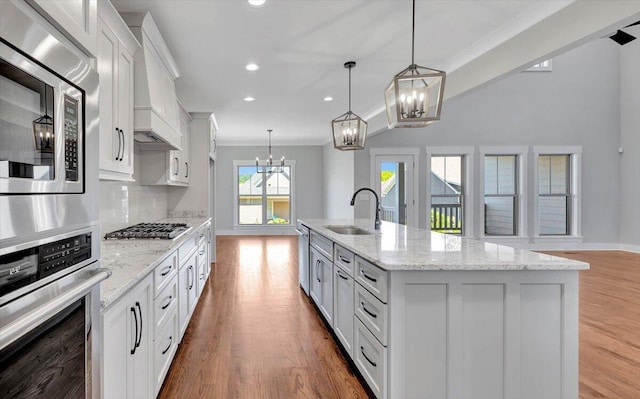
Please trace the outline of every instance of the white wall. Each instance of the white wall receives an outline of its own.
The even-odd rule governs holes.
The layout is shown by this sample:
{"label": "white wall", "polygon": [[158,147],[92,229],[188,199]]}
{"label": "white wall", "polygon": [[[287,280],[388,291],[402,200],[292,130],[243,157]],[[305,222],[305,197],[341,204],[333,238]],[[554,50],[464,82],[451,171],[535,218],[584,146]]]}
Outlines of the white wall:
{"label": "white wall", "polygon": [[334,149],[332,141],[324,146],[324,189],[324,218],[335,219],[348,219],[353,218],[355,208],[349,205],[351,197],[355,191],[354,182],[354,151],[341,151]]}
{"label": "white wall", "polygon": [[[295,213],[295,218],[320,218],[323,214],[323,183],[324,179],[323,166],[323,146],[273,146],[273,160],[279,159],[284,155],[287,160],[295,160],[295,185],[294,189]],[[265,159],[268,152],[265,139],[265,145],[253,146],[218,146],[216,165],[216,213],[215,218],[217,235],[235,234],[239,232],[234,230],[234,180],[233,160],[253,160],[257,157]],[[263,234],[273,231],[266,227],[258,228],[243,228],[242,234],[253,232],[257,234]],[[296,233],[292,228],[286,230],[286,233]]]}
{"label": "white wall", "polygon": [[178,187],[168,187],[168,209],[174,211],[184,211],[201,212],[208,216],[210,214],[208,197],[211,183],[209,172],[209,125],[208,114],[194,114],[190,126],[190,140],[189,144],[190,160],[190,183],[188,188]]}
{"label": "white wall", "polygon": [[[141,186],[138,182],[128,183],[101,180],[100,185],[100,219],[102,234],[142,222],[153,222],[167,217],[167,186]],[[134,179],[137,179],[140,169],[140,162],[139,151],[135,152]]]}
{"label": "white wall", "polygon": [[[620,243],[635,246],[635,250],[640,251],[640,40],[634,40],[620,48],[620,112],[621,146],[625,150],[620,157],[621,161],[620,166],[621,175],[620,182]],[[640,38],[640,25],[626,31]]]}
{"label": "white wall", "polygon": [[[583,149],[582,188],[582,231],[585,242],[600,243],[618,243],[618,229],[620,189],[620,157],[618,153],[620,122],[619,112],[620,98],[618,83],[620,74],[618,45],[609,39],[600,39],[575,49],[553,59],[553,72],[519,73],[478,90],[445,102],[440,121],[426,128],[414,129],[394,129],[367,139],[367,148],[386,147],[419,147],[421,155],[420,165],[426,165],[425,146],[581,145]],[[355,186],[369,185],[369,150],[355,153]],[[423,166],[419,173],[421,204],[426,204],[426,170]],[[420,226],[426,228],[427,212],[425,205],[419,210]],[[356,217],[368,217],[368,210],[363,206],[356,208]],[[482,228],[482,224],[475,220],[475,230]],[[531,180],[527,192],[535,192]],[[474,187],[474,193],[482,193],[481,187]],[[533,210],[529,209],[530,224]],[[532,181],[532,169],[528,174]]]}

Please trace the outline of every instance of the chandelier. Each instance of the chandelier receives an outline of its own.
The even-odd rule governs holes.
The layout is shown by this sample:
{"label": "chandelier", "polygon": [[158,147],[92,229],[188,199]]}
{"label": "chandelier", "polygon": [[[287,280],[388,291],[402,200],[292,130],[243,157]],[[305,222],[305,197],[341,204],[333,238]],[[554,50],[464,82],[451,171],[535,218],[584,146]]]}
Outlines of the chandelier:
{"label": "chandelier", "polygon": [[408,127],[423,127],[440,119],[446,73],[442,71],[428,68],[414,64],[415,36],[415,0],[413,0],[412,49],[412,56],[411,65],[396,75],[385,91],[385,100],[388,123],[389,128]]}
{"label": "chandelier", "polygon": [[351,110],[351,69],[356,66],[356,62],[352,61],[348,61],[343,66],[349,70],[349,108],[348,112],[332,120],[332,130],[333,134],[334,148],[345,151],[348,150],[359,150],[365,148],[365,144],[367,129],[367,122],[355,114]]}
{"label": "chandelier", "polygon": [[272,153],[271,136],[273,130],[268,128],[267,132],[269,137],[268,142],[268,157],[265,161],[261,162],[257,156],[256,159],[256,168],[258,173],[265,173],[269,174],[276,173],[282,173],[284,169],[285,163],[285,158],[283,155],[280,160],[279,165],[274,165]]}

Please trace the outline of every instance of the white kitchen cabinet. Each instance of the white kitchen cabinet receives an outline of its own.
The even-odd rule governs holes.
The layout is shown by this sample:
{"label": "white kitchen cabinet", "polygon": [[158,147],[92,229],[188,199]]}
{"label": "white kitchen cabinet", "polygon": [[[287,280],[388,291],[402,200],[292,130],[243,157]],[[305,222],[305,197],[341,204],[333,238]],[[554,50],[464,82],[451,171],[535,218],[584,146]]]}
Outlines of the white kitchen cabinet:
{"label": "white kitchen cabinet", "polygon": [[312,265],[312,276],[318,284],[319,292],[318,298],[316,302],[322,314],[329,325],[333,327],[333,263],[329,261],[326,257],[316,252],[316,256],[313,257],[314,262]]}
{"label": "white kitchen cabinet", "polygon": [[104,1],[99,3],[98,34],[98,53],[97,66],[100,79],[100,158],[100,179],[113,180],[132,181],[134,164],[133,129],[133,55],[140,46],[126,25],[120,18],[110,2]]}
{"label": "white kitchen cabinet", "polygon": [[103,365],[102,385],[103,399],[125,399],[129,398],[144,399],[153,397],[151,383],[151,352],[153,345],[153,337],[152,330],[153,322],[152,299],[152,276],[148,275],[126,294],[110,307],[105,310],[102,316],[103,324],[103,337],[102,348],[104,360]]}
{"label": "white kitchen cabinet", "polygon": [[91,57],[95,57],[98,53],[97,38],[97,16],[98,0],[28,0],[27,2],[57,28],[61,31],[76,45],[84,52]]}
{"label": "white kitchen cabinet", "polygon": [[354,279],[344,270],[336,265],[334,265],[333,287],[334,299],[334,310],[333,314],[334,320],[334,332],[351,358],[353,356],[354,322]]}
{"label": "white kitchen cabinet", "polygon": [[197,280],[197,251],[193,249],[183,262],[181,262],[178,277],[178,300],[179,306],[178,310],[179,332],[180,341],[185,332],[192,313],[196,305],[198,296]]}
{"label": "white kitchen cabinet", "polygon": [[319,253],[313,246],[310,249],[309,263],[310,271],[310,296],[317,306],[319,307],[321,303],[322,281],[320,277],[318,264],[319,265],[321,255]]}

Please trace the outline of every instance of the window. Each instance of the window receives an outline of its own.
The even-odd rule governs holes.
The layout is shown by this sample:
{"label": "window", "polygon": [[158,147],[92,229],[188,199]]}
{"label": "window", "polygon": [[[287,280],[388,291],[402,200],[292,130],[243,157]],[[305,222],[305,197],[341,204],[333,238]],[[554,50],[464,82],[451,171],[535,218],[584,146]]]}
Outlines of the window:
{"label": "window", "polygon": [[517,235],[518,228],[517,224],[518,218],[518,162],[517,155],[484,155],[484,229],[485,235],[512,236]]}
{"label": "window", "polygon": [[572,222],[571,217],[571,208],[572,198],[571,185],[571,154],[539,154],[538,159],[538,217],[539,235],[570,235]]}
{"label": "window", "polygon": [[292,182],[293,164],[284,166],[281,173],[271,172],[266,172],[264,167],[257,167],[249,162],[235,161],[237,205],[236,214],[236,224],[242,226],[279,225],[290,225],[292,218]]}
{"label": "window", "polygon": [[464,220],[465,210],[465,155],[431,155],[430,184],[431,203],[430,216],[430,224],[431,230],[446,233],[463,234],[465,226]]}

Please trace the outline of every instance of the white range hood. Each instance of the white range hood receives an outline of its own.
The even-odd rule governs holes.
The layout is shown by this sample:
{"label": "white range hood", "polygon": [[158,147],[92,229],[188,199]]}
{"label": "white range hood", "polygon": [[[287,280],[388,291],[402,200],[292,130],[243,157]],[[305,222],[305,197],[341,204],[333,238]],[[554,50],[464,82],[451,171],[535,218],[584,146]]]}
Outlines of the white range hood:
{"label": "white range hood", "polygon": [[121,13],[122,17],[142,46],[134,56],[134,140],[141,150],[181,150],[181,136],[178,119],[178,107],[174,81],[181,74],[158,28],[149,12],[143,13]]}

